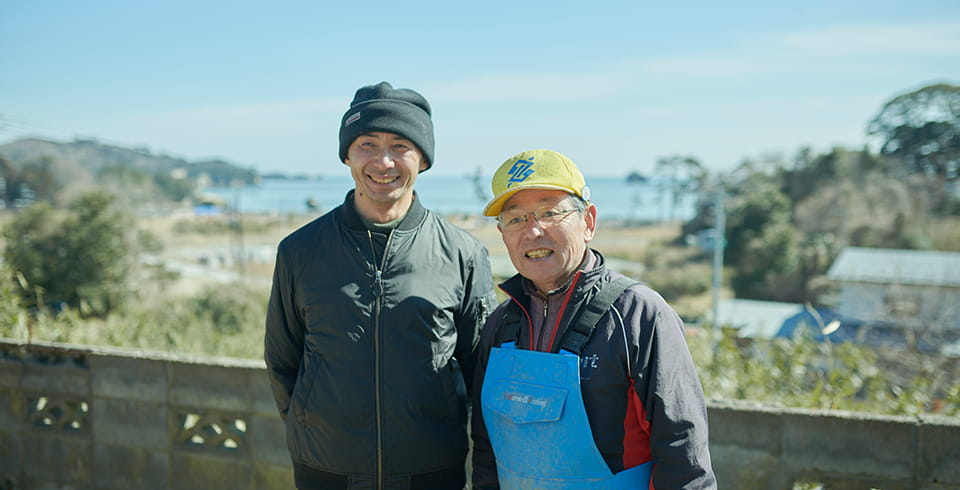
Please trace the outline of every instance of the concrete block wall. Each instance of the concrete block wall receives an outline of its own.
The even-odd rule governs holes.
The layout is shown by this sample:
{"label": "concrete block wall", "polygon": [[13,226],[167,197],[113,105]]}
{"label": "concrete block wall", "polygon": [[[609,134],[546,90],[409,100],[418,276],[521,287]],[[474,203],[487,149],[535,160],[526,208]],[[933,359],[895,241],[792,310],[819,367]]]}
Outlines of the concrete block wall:
{"label": "concrete block wall", "polygon": [[765,488],[788,489],[799,483],[817,484],[826,489],[853,490],[881,488],[887,490],[910,489],[960,489],[960,418],[929,416],[914,418],[836,411],[787,408],[748,402],[729,401],[709,403],[711,457],[721,488]]}
{"label": "concrete block wall", "polygon": [[[125,350],[56,344],[25,344],[0,338],[0,490],[39,489],[291,489],[293,482],[282,422],[276,412],[262,361],[193,357]],[[828,489],[960,489],[960,419],[940,417],[911,418],[785,408],[746,402],[711,402],[709,406],[711,451],[721,489],[760,488],[789,489],[798,483],[819,484]]]}
{"label": "concrete block wall", "polygon": [[132,351],[51,344],[25,345],[13,342],[0,342],[0,487],[4,489],[62,489],[85,488],[108,489],[293,489],[292,473],[284,441],[283,426],[274,406],[262,362],[230,359],[194,358]]}

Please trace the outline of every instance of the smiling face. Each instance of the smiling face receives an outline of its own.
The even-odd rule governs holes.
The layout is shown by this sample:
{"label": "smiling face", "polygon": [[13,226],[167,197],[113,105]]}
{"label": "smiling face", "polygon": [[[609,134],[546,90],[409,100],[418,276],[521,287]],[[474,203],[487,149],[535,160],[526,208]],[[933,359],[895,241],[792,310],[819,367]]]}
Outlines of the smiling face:
{"label": "smiling face", "polygon": [[540,291],[547,292],[563,285],[571,278],[584,258],[588,242],[593,238],[596,225],[596,207],[589,203],[583,212],[568,213],[556,223],[545,223],[535,220],[532,213],[543,208],[560,211],[576,207],[576,199],[568,193],[559,190],[530,189],[517,192],[503,206],[501,216],[515,216],[527,212],[527,221],[518,228],[507,230],[498,224],[505,245],[512,262],[520,274],[533,282]]}
{"label": "smiling face", "polygon": [[356,190],[354,200],[357,211],[366,218],[375,223],[384,223],[403,217],[408,210],[413,198],[414,183],[419,172],[426,168],[427,164],[416,145],[402,136],[393,133],[381,132],[372,132],[361,135],[349,146],[345,163],[350,167]]}

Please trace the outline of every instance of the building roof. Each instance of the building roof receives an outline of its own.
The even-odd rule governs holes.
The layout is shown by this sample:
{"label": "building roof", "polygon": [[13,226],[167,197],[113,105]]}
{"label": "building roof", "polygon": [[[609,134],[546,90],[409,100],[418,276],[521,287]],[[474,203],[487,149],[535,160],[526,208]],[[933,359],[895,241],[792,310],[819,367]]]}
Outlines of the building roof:
{"label": "building roof", "polygon": [[737,328],[739,337],[756,338],[771,338],[776,336],[786,320],[803,311],[803,304],[741,299],[721,299],[718,305],[717,312],[717,324]]}
{"label": "building roof", "polygon": [[886,284],[897,284],[960,287],[960,253],[952,252],[885,249],[849,247],[843,250],[828,271],[827,275],[831,280],[840,281]]}
{"label": "building roof", "polygon": [[[791,339],[800,336],[820,342],[828,341],[836,343],[849,342],[867,345],[901,348],[907,344],[905,329],[880,322],[865,322],[855,318],[843,316],[829,309],[794,303],[786,303],[741,299],[721,299],[718,308],[719,325],[736,328],[738,337],[756,339],[786,338]],[[918,340],[917,348],[923,352],[939,352],[950,357],[960,357],[960,336],[956,333],[948,332],[931,336],[923,335]]]}

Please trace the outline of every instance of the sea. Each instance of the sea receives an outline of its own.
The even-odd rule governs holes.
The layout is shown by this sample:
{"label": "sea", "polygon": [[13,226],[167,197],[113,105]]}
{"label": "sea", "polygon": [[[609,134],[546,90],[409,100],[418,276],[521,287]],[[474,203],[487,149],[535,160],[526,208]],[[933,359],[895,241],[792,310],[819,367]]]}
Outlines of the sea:
{"label": "sea", "polygon": [[[204,196],[213,197],[241,213],[290,214],[315,213],[319,215],[341,204],[346,194],[354,185],[350,174],[307,179],[265,178],[257,185],[230,187],[211,187],[203,190]],[[622,177],[602,176],[585,179],[591,190],[591,201],[597,206],[599,219],[644,223],[691,219],[695,211],[695,196],[691,194],[675,196],[667,181],[652,178],[641,181],[632,181]],[[478,216],[492,195],[487,178],[480,181],[473,175],[456,176],[421,174],[415,182],[415,189],[424,206],[446,216]]]}

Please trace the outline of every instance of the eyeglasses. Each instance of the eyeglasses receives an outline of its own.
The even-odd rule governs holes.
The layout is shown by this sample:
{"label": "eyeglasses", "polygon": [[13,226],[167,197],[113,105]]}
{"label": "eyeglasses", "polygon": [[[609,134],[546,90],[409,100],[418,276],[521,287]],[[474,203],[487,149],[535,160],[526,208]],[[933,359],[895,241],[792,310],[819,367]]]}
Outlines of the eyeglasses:
{"label": "eyeglasses", "polygon": [[579,207],[560,210],[550,207],[545,206],[537,209],[532,212],[521,213],[508,211],[500,214],[497,219],[504,231],[516,231],[524,227],[532,214],[534,220],[542,226],[549,226],[556,225],[572,213],[580,211]]}

